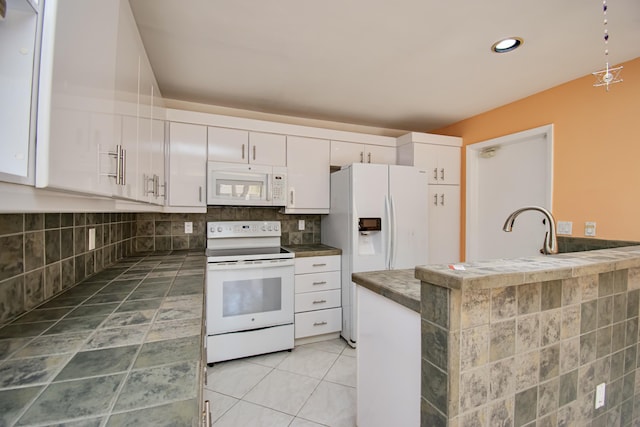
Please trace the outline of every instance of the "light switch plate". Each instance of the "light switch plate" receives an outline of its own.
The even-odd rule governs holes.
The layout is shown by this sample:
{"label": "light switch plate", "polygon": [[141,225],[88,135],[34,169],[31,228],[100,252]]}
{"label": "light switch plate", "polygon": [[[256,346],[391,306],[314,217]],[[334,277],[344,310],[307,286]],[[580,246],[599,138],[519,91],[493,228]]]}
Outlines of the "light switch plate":
{"label": "light switch plate", "polygon": [[605,391],[606,383],[601,383],[596,387],[595,400],[595,409],[597,409],[605,405]]}
{"label": "light switch plate", "polygon": [[193,232],[193,223],[191,222],[185,222],[184,225],[185,229],[184,230],[185,234],[192,234]]}
{"label": "light switch plate", "polygon": [[94,228],[89,228],[88,232],[88,250],[92,250],[95,249],[96,243],[96,229]]}
{"label": "light switch plate", "polygon": [[298,230],[301,231],[305,230],[305,220],[298,220]]}
{"label": "light switch plate", "polygon": [[570,221],[558,221],[557,226],[557,234],[560,235],[571,235],[572,233],[572,222]]}

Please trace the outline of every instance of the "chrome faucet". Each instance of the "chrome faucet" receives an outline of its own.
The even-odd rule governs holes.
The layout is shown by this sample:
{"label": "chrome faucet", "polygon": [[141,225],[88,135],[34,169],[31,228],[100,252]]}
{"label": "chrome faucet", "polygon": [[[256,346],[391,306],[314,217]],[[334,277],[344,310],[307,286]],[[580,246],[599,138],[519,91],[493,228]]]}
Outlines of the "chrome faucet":
{"label": "chrome faucet", "polygon": [[558,249],[555,219],[551,213],[544,208],[536,206],[527,206],[519,209],[510,214],[504,223],[503,230],[506,232],[511,232],[516,218],[520,214],[525,211],[533,210],[541,212],[546,218],[549,223],[549,230],[545,235],[544,244],[540,252],[547,255],[550,254],[554,254],[558,253]]}

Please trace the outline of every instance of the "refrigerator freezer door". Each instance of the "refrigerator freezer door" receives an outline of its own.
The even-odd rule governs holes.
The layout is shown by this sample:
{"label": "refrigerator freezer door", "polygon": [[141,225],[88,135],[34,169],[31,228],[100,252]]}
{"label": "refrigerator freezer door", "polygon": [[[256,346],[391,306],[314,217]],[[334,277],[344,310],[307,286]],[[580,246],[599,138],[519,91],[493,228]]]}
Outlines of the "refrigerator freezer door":
{"label": "refrigerator freezer door", "polygon": [[426,172],[413,167],[391,165],[389,169],[389,184],[393,222],[392,226],[391,259],[390,269],[400,269],[413,268],[417,265],[423,265],[429,263],[428,250],[428,176]]}

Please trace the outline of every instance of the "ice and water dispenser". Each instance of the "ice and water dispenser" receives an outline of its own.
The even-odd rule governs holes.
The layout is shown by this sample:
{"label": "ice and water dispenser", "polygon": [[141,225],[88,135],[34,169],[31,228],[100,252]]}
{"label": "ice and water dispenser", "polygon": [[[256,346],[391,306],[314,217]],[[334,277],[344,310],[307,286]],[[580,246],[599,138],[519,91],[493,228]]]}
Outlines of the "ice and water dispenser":
{"label": "ice and water dispenser", "polygon": [[364,218],[360,217],[358,223],[359,230],[358,243],[358,255],[374,255],[383,253],[381,219],[380,217],[370,217]]}

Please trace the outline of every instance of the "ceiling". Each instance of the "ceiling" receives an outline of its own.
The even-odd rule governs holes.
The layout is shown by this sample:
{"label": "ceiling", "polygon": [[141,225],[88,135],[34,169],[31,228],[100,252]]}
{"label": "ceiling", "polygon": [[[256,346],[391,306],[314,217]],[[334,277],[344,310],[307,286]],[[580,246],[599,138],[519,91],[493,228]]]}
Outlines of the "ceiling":
{"label": "ceiling", "polygon": [[[270,1],[236,0],[129,0],[161,91],[166,98],[276,114],[396,129],[427,132],[472,116],[601,69],[605,66],[602,0],[544,0],[528,1],[498,0],[396,0],[278,0]],[[609,61],[612,66],[640,56],[640,0],[608,0]],[[490,48],[495,41],[508,36],[521,36],[525,43],[517,50],[504,54],[491,53]],[[621,84],[609,90],[624,90]]]}

